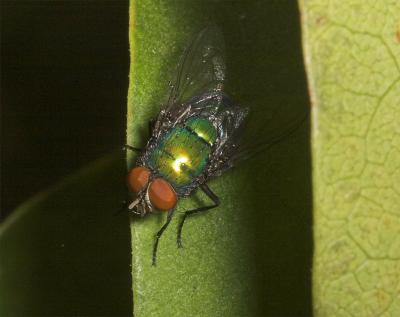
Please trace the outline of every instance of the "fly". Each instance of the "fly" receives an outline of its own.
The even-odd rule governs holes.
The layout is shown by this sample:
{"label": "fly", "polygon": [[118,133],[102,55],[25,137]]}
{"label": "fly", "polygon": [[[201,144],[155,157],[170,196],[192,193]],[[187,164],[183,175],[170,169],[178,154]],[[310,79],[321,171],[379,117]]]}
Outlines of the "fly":
{"label": "fly", "polygon": [[[202,190],[210,200],[210,204],[185,211],[178,226],[177,239],[177,246],[182,248],[182,230],[186,219],[191,215],[208,211],[220,206],[220,199],[207,184],[209,180],[220,175],[235,165],[237,161],[247,158],[256,152],[250,148],[243,147],[240,143],[244,122],[248,113],[248,108],[236,104],[223,90],[225,75],[224,50],[221,31],[216,27],[212,26],[203,29],[186,49],[178,65],[176,77],[172,85],[168,101],[162,108],[155,120],[150,122],[150,137],[144,149],[126,145],[126,149],[134,151],[139,154],[134,167],[128,173],[127,184],[135,199],[126,206],[128,210],[141,216],[158,211],[167,212],[167,219],[156,235],[153,247],[152,264],[155,265],[159,239],[170,223],[179,200],[192,194],[197,189]],[[256,148],[263,150],[281,137]]]}

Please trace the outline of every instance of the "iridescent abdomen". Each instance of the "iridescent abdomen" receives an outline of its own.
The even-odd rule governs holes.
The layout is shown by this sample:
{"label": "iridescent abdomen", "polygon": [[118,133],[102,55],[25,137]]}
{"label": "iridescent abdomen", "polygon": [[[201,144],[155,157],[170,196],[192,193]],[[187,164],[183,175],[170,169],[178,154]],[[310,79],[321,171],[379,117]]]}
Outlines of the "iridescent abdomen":
{"label": "iridescent abdomen", "polygon": [[205,118],[199,117],[195,117],[187,120],[183,125],[177,126],[165,133],[150,155],[148,164],[154,170],[155,170],[173,186],[178,192],[194,181],[197,177],[203,173],[206,167],[213,143],[215,142],[217,133],[213,125]]}

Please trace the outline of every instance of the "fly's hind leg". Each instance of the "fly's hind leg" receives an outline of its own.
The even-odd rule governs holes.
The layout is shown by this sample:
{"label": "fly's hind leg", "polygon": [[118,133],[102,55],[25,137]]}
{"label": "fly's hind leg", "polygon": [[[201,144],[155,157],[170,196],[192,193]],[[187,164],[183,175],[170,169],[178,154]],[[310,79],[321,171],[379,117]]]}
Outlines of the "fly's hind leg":
{"label": "fly's hind leg", "polygon": [[154,243],[153,250],[152,261],[152,265],[155,266],[156,264],[156,258],[159,240],[165,230],[168,226],[171,221],[174,211],[174,209],[168,211],[167,219],[165,223],[157,233],[156,235],[156,239]]}
{"label": "fly's hind leg", "polygon": [[198,213],[204,212],[210,210],[219,206],[220,204],[220,200],[218,196],[214,193],[211,190],[206,184],[203,184],[199,186],[205,194],[213,201],[213,204],[211,205],[201,207],[191,210],[186,211],[184,214],[178,227],[177,242],[178,247],[181,248],[182,246],[182,229],[185,221],[188,216]]}

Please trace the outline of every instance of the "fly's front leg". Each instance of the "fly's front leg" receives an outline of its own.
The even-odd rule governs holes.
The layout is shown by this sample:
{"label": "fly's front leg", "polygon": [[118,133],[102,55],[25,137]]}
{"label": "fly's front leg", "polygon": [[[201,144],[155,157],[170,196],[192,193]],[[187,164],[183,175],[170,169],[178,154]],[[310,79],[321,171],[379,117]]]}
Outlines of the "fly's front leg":
{"label": "fly's front leg", "polygon": [[128,210],[129,203],[127,201],[123,201],[120,208],[115,212],[114,211],[113,216],[116,216]]}
{"label": "fly's front leg", "polygon": [[122,148],[123,151],[129,150],[137,153],[138,152],[142,152],[143,150],[143,149],[131,146],[127,144],[125,144]]}
{"label": "fly's front leg", "polygon": [[213,201],[213,204],[211,205],[201,207],[191,210],[186,211],[184,214],[178,227],[177,242],[178,247],[181,248],[182,246],[182,229],[185,221],[188,215],[189,216],[198,213],[207,211],[217,207],[220,205],[220,200],[218,196],[214,193],[211,190],[206,184],[203,184],[199,186],[205,194]]}
{"label": "fly's front leg", "polygon": [[156,120],[155,119],[151,119],[148,124],[148,130],[149,136],[151,136],[155,126],[156,122]]}
{"label": "fly's front leg", "polygon": [[[129,150],[134,152],[137,153],[143,152],[143,149],[141,148],[139,148],[126,144],[122,147],[123,152],[124,151]],[[149,121],[148,128],[149,132],[149,136],[151,136],[156,122],[157,121],[153,119]]]}
{"label": "fly's front leg", "polygon": [[153,249],[152,264],[154,267],[156,264],[156,257],[158,246],[159,240],[165,230],[168,226],[171,221],[173,214],[175,209],[171,209],[173,210],[168,211],[167,220],[166,222],[157,233],[156,235],[156,239],[154,243]]}

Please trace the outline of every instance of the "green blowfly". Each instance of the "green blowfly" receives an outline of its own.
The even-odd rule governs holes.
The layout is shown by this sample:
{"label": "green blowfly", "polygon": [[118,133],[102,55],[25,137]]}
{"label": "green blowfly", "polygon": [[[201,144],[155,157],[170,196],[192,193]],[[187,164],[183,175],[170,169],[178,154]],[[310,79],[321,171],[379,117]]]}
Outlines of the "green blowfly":
{"label": "green blowfly", "polygon": [[126,144],[126,149],[139,153],[135,166],[128,172],[128,186],[135,198],[125,206],[128,210],[143,217],[156,211],[164,211],[168,213],[166,222],[157,233],[153,248],[152,262],[155,266],[158,243],[160,238],[172,219],[178,200],[191,194],[197,189],[202,190],[209,198],[211,203],[185,212],[179,223],[177,237],[178,247],[182,247],[182,228],[188,216],[215,208],[220,204],[220,200],[207,184],[210,179],[218,176],[235,165],[239,161],[248,157],[274,143],[277,139],[256,147],[244,147],[240,143],[244,122],[249,110],[233,102],[223,91],[223,84],[225,79],[224,42],[220,30],[213,25],[202,30],[194,39],[184,52],[177,69],[177,75],[172,83],[169,98],[155,119],[150,122],[150,137],[145,148],[141,149]]}

